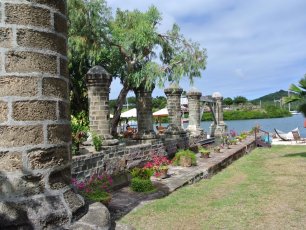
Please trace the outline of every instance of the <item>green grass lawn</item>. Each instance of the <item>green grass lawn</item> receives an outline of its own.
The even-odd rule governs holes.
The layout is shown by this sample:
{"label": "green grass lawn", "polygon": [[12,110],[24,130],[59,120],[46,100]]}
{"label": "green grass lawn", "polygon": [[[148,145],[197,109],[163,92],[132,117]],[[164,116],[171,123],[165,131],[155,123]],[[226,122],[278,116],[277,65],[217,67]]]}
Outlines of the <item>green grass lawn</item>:
{"label": "green grass lawn", "polygon": [[227,168],[210,179],[183,188],[162,199],[156,200],[130,213],[119,221],[133,226],[137,229],[176,229],[287,229],[306,229],[306,146],[274,146],[270,149],[266,148],[257,149],[253,151],[248,155],[240,159]]}

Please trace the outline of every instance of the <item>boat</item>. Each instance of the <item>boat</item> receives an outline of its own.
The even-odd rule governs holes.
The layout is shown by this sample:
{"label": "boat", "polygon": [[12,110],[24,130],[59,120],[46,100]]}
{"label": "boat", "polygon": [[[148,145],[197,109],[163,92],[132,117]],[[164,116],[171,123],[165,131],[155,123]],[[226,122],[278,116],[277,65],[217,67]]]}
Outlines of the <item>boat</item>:
{"label": "boat", "polygon": [[291,111],[289,112],[293,115],[297,115],[302,114],[300,112],[296,111]]}
{"label": "boat", "polygon": [[296,128],[292,130],[291,131],[286,133],[280,130],[276,129],[274,129],[274,130],[276,134],[281,140],[286,141],[290,141],[294,139],[292,132],[298,132],[299,134],[299,130],[300,129]]}

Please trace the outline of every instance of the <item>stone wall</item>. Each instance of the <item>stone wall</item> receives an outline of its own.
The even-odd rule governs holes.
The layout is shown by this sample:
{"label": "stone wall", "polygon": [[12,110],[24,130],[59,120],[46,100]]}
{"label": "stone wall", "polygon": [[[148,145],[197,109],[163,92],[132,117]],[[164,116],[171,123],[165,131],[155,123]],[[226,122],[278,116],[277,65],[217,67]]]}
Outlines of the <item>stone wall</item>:
{"label": "stone wall", "polygon": [[66,1],[39,0],[23,1],[1,0],[0,7],[0,157],[0,229],[35,229],[67,227],[78,214],[84,203],[83,199],[70,190],[70,153],[71,135],[68,108],[69,108],[68,79],[66,48],[67,41],[66,36],[67,30]]}
{"label": "stone wall", "polygon": [[142,166],[143,164],[151,159],[152,155],[166,155],[170,157],[173,157],[177,150],[186,148],[196,143],[206,140],[206,138],[202,137],[190,138],[183,135],[177,138],[172,138],[156,139],[146,143],[129,146],[122,145],[106,147],[100,152],[95,152],[92,147],[85,147],[82,151],[87,153],[79,156],[74,156],[72,160],[72,176],[81,179],[88,177],[92,174],[98,172],[106,172],[114,176],[125,174],[130,169],[137,166]]}

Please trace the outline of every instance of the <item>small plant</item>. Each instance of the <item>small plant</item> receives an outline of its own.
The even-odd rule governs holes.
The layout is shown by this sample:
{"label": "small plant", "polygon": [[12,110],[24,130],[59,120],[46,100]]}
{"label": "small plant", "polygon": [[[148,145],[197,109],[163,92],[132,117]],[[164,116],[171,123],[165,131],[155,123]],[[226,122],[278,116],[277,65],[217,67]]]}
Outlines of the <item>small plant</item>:
{"label": "small plant", "polygon": [[234,130],[230,130],[230,135],[233,139],[234,138],[237,136],[237,132]]}
{"label": "small plant", "polygon": [[[154,172],[154,176],[159,177],[160,177],[163,175],[166,177],[168,169],[169,169],[169,165],[173,162],[172,161],[167,159],[165,156],[160,156],[156,155],[152,157],[152,161],[146,163],[144,167],[145,168],[152,169]],[[165,173],[166,175],[164,175]]]}
{"label": "small plant", "polygon": [[219,146],[215,146],[214,148],[214,152],[219,153],[221,152],[221,147]]}
{"label": "small plant", "polygon": [[210,150],[202,146],[199,147],[199,152],[201,155],[201,157],[208,158],[210,154]]}
{"label": "small plant", "polygon": [[182,165],[184,161],[186,161],[190,162],[190,166],[192,165],[196,165],[196,156],[191,150],[185,149],[187,150],[180,150],[176,153],[174,158],[173,160],[173,164],[175,165],[179,165],[184,166],[184,165]]}
{"label": "small plant", "polygon": [[93,137],[93,144],[96,151],[101,151],[102,147],[102,138],[99,136],[94,134]]}
{"label": "small plant", "polygon": [[155,188],[154,187],[150,179],[150,178],[153,174],[154,171],[152,169],[148,168],[135,168],[131,170],[131,177],[132,175],[131,184],[131,189],[136,192],[146,192],[151,191]]}
{"label": "small plant", "polygon": [[109,202],[111,198],[110,192],[110,188],[112,184],[112,179],[109,175],[105,174],[100,175],[98,174],[94,174],[88,179],[84,180],[80,180],[80,181],[75,178],[72,178],[72,186],[83,196],[87,199],[91,201],[97,202],[101,202],[107,205]]}
{"label": "small plant", "polygon": [[232,139],[231,141],[230,139],[230,144],[235,145],[237,144],[238,140],[236,139]]}

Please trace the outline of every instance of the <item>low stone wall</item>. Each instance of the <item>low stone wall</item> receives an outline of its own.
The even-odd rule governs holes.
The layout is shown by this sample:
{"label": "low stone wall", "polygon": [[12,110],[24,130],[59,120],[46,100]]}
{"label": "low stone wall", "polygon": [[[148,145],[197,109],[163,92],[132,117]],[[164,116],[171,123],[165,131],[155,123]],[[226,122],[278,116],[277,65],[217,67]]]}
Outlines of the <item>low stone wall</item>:
{"label": "low stone wall", "polygon": [[195,143],[201,142],[202,143],[207,139],[203,137],[189,137],[186,135],[168,137],[151,140],[144,143],[135,143],[135,145],[126,146],[124,143],[117,146],[111,146],[103,147],[102,152],[96,152],[93,147],[86,146],[81,148],[82,155],[74,156],[72,160],[72,177],[78,178],[80,179],[87,178],[92,174],[97,172],[99,173],[106,172],[114,177],[118,185],[126,183],[128,179],[126,175],[129,169],[143,165],[150,160],[153,155],[165,155],[172,157],[178,149],[184,149]]}

